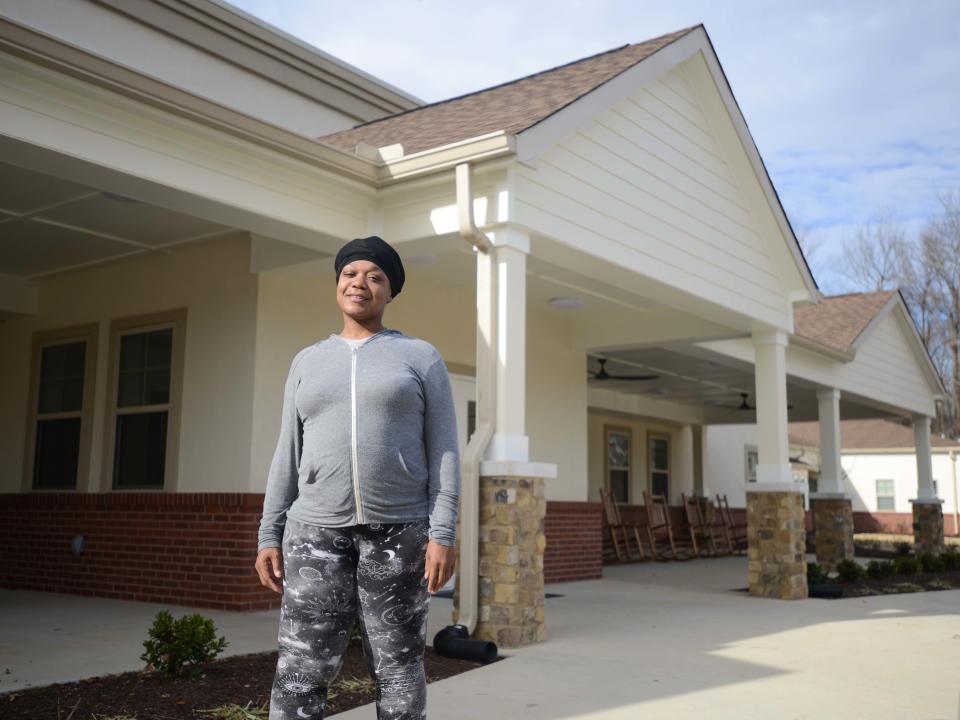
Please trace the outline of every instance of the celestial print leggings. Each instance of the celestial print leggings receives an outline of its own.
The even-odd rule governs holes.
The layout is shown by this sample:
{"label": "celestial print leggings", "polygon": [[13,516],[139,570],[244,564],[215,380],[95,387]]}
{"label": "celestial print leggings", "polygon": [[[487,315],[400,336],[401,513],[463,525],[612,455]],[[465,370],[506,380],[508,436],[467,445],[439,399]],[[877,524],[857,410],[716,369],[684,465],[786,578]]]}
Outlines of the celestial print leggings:
{"label": "celestial print leggings", "polygon": [[423,662],[430,597],[424,575],[429,519],[400,523],[375,523],[337,528],[328,528],[302,523],[287,517],[282,543],[284,571],[280,625],[278,634],[279,656],[271,694],[269,720],[322,719],[326,708],[327,689],[340,671],[359,603],[362,645],[367,667],[376,684],[377,720],[420,720],[426,717],[426,681]]}

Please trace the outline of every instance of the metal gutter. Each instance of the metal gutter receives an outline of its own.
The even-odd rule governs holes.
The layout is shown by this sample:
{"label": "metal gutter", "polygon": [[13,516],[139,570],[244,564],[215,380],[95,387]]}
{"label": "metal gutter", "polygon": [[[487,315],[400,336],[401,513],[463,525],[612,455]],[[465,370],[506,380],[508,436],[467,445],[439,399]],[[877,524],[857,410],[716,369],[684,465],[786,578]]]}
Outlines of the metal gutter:
{"label": "metal gutter", "polygon": [[476,410],[476,426],[461,459],[461,480],[460,551],[458,572],[459,598],[457,623],[467,628],[468,636],[473,633],[478,621],[479,494],[480,464],[494,432],[496,361],[496,249],[477,226],[474,219],[470,163],[462,163],[456,166],[456,190],[460,235],[466,242],[470,243],[477,255],[476,305],[477,309],[476,376],[477,405]]}

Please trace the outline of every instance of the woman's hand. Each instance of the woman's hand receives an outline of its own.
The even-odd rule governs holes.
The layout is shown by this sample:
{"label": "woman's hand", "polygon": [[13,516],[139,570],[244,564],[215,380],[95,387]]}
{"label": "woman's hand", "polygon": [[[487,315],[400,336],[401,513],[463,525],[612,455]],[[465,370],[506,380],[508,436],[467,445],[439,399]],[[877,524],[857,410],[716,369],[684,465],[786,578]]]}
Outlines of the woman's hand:
{"label": "woman's hand", "polygon": [[456,558],[455,547],[441,544],[431,538],[427,544],[425,575],[428,581],[428,592],[434,593],[446,584],[454,572]]}
{"label": "woman's hand", "polygon": [[282,593],[282,586],[274,578],[283,579],[283,563],[280,548],[274,547],[270,548],[265,548],[259,552],[255,564],[255,568],[262,584],[278,593]]}

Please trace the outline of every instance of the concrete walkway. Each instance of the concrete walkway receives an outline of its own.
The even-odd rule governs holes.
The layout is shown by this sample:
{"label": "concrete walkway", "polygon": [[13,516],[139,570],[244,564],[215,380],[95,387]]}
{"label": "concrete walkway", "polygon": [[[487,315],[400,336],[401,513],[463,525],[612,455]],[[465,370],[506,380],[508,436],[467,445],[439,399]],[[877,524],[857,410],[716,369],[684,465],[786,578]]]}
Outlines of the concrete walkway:
{"label": "concrete walkway", "polygon": [[[842,600],[774,601],[750,597],[734,589],[745,584],[746,570],[742,557],[688,562],[605,567],[603,580],[550,584],[547,590],[564,596],[546,599],[548,641],[527,648],[500,649],[505,660],[428,685],[430,720],[544,719],[727,718],[953,720],[960,719],[960,590]],[[0,693],[27,686],[140,668],[141,643],[153,615],[162,606],[43,593],[0,591]],[[277,613],[222,613],[205,611],[228,638],[232,654],[275,648]],[[432,597],[429,638],[451,620],[451,600]],[[376,711],[372,705],[335,715],[343,720],[373,720]],[[170,607],[175,614],[190,610]]]}

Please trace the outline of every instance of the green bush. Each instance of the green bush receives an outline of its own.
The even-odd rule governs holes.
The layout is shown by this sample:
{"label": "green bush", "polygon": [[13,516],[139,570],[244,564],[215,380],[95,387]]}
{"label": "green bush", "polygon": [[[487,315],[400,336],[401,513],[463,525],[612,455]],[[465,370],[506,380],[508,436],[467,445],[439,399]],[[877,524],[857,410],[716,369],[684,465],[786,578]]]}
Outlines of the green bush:
{"label": "green bush", "polygon": [[920,572],[920,564],[918,560],[912,557],[906,556],[904,557],[899,557],[894,560],[894,564],[897,575],[915,576]]}
{"label": "green bush", "polygon": [[223,636],[216,638],[216,629],[212,620],[199,614],[187,615],[175,620],[169,612],[165,610],[158,613],[144,643],[145,651],[140,657],[151,667],[161,671],[168,677],[196,675],[201,671],[204,664],[212,660],[221,653],[228,643]]}
{"label": "green bush", "polygon": [[930,553],[924,553],[918,557],[922,572],[929,573],[943,572],[945,569],[945,562],[939,557]]}
{"label": "green bush", "polygon": [[845,559],[838,562],[836,568],[837,574],[840,580],[846,582],[853,582],[861,580],[866,576],[866,571],[863,566],[851,559]]}
{"label": "green bush", "polygon": [[906,557],[910,555],[912,551],[912,547],[910,543],[906,542],[900,542],[896,547],[896,555],[899,557]]}
{"label": "green bush", "polygon": [[952,572],[960,570],[960,553],[957,552],[954,546],[950,546],[941,556],[944,566],[944,570]]}
{"label": "green bush", "polygon": [[824,584],[824,583],[828,582],[828,575],[822,566],[814,562],[807,563],[807,581],[808,585]]}
{"label": "green bush", "polygon": [[891,577],[894,573],[895,568],[893,562],[872,560],[868,564],[866,570],[867,577],[873,579],[879,579]]}

